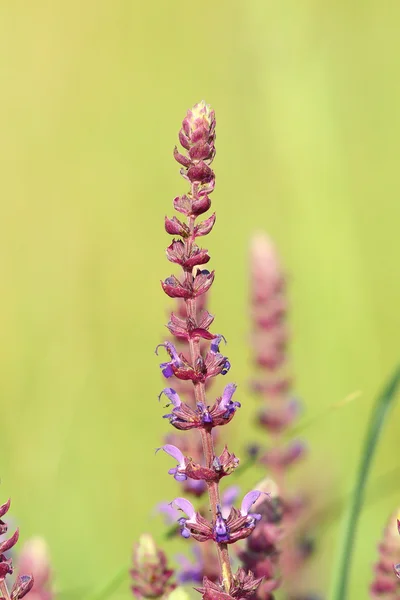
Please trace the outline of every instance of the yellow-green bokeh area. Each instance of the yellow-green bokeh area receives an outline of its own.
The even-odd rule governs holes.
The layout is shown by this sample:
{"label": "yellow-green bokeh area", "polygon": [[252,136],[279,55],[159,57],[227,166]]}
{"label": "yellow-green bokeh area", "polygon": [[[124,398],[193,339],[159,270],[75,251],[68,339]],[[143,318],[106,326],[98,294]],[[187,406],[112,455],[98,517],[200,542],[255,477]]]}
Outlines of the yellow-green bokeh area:
{"label": "yellow-green bokeh area", "polygon": [[[359,389],[363,395],[349,407],[320,421],[307,432],[312,453],[309,474],[302,477],[311,491],[321,480],[335,483],[325,490],[327,499],[342,498],[351,489],[360,443],[373,396],[398,359],[400,318],[398,164],[399,132],[399,5],[371,0],[343,2],[241,0],[191,2],[175,1],[94,0],[62,2],[6,0],[0,6],[1,139],[0,297],[1,497],[13,496],[13,516],[20,524],[23,538],[43,534],[50,545],[59,587],[67,592],[101,584],[129,559],[133,540],[145,529],[162,538],[161,521],[149,518],[156,502],[172,499],[178,490],[166,471],[171,462],[153,453],[167,429],[157,397],[162,385],[153,348],[165,336],[166,302],[158,281],[171,272],[163,253],[169,237],[163,232],[163,215],[172,213],[171,198],[186,190],[171,153],[186,108],[205,97],[217,113],[217,187],[213,197],[218,222],[207,242],[217,274],[212,296],[217,331],[227,335],[232,379],[239,383],[243,410],[229,429],[232,449],[239,452],[252,432],[250,419],[256,402],[245,391],[250,374],[248,341],[246,256],[248,240],[254,229],[266,229],[278,244],[289,278],[296,386],[311,416]],[[370,492],[358,534],[351,598],[366,599],[375,547],[388,513],[399,503],[398,473],[384,487],[373,482],[398,466],[399,409],[392,413],[373,471]],[[323,529],[317,580],[328,580],[338,520]],[[130,598],[123,586],[115,597]],[[245,486],[255,483],[247,474]]]}

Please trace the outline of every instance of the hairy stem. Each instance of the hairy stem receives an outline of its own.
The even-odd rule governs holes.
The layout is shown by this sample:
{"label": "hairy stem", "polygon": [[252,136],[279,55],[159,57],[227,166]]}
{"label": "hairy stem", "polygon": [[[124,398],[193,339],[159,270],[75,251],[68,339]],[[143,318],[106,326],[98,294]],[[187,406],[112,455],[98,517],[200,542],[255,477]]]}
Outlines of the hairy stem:
{"label": "hairy stem", "polygon": [[[225,590],[228,593],[231,586],[233,576],[227,544],[216,543],[217,552],[221,568],[222,578]],[[205,429],[200,430],[206,466],[211,469],[215,455],[214,445],[211,430]],[[218,482],[208,482],[207,485],[212,516],[215,521],[220,500],[219,486]],[[201,357],[199,338],[189,338],[189,345],[190,357],[193,365],[195,365],[197,360]],[[185,300],[187,314],[187,318],[196,323],[197,318],[197,301],[195,297]],[[205,383],[198,382],[194,384],[194,391],[196,403],[201,403],[207,406],[205,387]],[[194,232],[195,216],[188,217],[188,223],[190,234],[186,241],[187,248],[190,249],[194,241]],[[185,271],[186,280],[192,283],[193,279],[193,275],[191,271]],[[193,196],[196,192],[193,185],[192,190]]]}

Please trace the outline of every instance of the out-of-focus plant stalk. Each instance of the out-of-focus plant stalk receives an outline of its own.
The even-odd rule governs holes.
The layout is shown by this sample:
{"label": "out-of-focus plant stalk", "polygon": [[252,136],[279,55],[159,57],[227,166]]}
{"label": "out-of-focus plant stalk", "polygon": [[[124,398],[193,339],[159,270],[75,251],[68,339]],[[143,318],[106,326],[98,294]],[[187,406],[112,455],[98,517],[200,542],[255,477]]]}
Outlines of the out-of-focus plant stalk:
{"label": "out-of-focus plant stalk", "polygon": [[298,587],[298,570],[304,562],[304,556],[298,546],[294,532],[298,532],[300,516],[304,507],[304,498],[298,495],[294,498],[287,487],[287,470],[304,455],[305,445],[296,439],[288,444],[284,438],[288,429],[295,421],[299,413],[299,403],[292,395],[287,353],[288,330],[287,316],[286,280],[274,245],[265,234],[259,233],[251,240],[250,259],[251,287],[252,344],[257,373],[252,385],[264,403],[258,414],[258,423],[268,432],[269,446],[267,452],[259,460],[268,468],[268,474],[276,483],[283,510],[281,524],[283,534],[278,546],[280,550],[279,564],[285,589],[292,592]]}

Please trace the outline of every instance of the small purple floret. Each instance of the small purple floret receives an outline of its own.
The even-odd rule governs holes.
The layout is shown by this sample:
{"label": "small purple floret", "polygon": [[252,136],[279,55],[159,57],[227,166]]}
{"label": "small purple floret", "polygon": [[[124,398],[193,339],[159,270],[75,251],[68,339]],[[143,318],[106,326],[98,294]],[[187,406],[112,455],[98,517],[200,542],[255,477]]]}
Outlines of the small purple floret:
{"label": "small purple floret", "polygon": [[231,383],[226,386],[222,395],[220,403],[220,408],[226,409],[226,413],[225,417],[228,418],[236,411],[236,409],[241,407],[241,404],[238,402],[233,402],[232,397],[235,392],[237,387],[236,384]]}
{"label": "small purple floret", "polygon": [[229,535],[229,531],[226,525],[226,523],[221,513],[220,507],[218,507],[217,517],[214,528],[215,535],[217,543],[223,543],[228,541],[230,536]]}
{"label": "small purple floret", "polygon": [[174,506],[184,512],[188,517],[189,518],[184,521],[190,520],[188,521],[195,522],[196,520],[196,512],[191,502],[184,498],[180,497],[177,498],[175,498],[170,505]]}
{"label": "small purple floret", "polygon": [[171,468],[168,472],[169,474],[173,475],[176,481],[184,481],[188,478],[184,472],[186,468],[185,457],[178,447],[168,444],[161,447],[156,450],[156,452],[162,450],[177,460],[178,464],[175,468]]}
{"label": "small purple floret", "polygon": [[197,407],[201,413],[201,418],[203,423],[207,423],[209,424],[213,422],[212,418],[208,409],[203,403],[199,402],[198,404],[197,402]]}
{"label": "small purple floret", "polygon": [[161,371],[165,378],[169,378],[173,376],[174,374],[173,369],[171,363],[161,363],[160,366]]}
{"label": "small purple floret", "polygon": [[177,520],[181,528],[181,535],[185,538],[189,538],[191,534],[190,530],[187,526],[187,523],[196,523],[196,512],[191,502],[184,498],[178,497],[170,504],[187,514],[188,518],[181,517]]}
{"label": "small purple floret", "polygon": [[224,336],[220,334],[218,334],[212,341],[210,345],[210,351],[214,353],[215,354],[219,353],[219,347],[221,343],[222,339],[226,345],[226,340]]}
{"label": "small purple floret", "polygon": [[161,363],[160,366],[162,373],[167,378],[173,377],[174,373],[173,367],[178,368],[183,364],[176,349],[174,345],[170,342],[167,341],[162,344],[159,344],[156,348],[155,352],[158,356],[158,350],[160,347],[164,347],[168,353],[171,359],[169,362]]}
{"label": "small purple floret", "polygon": [[163,389],[159,395],[159,401],[162,395],[162,394],[166,395],[175,408],[180,407],[182,403],[180,398],[176,391],[172,388],[166,388]]}
{"label": "small purple floret", "polygon": [[253,490],[253,491],[248,492],[244,497],[242,501],[240,512],[241,512],[242,516],[247,516],[251,507],[258,499],[263,493],[263,492],[257,490]]}

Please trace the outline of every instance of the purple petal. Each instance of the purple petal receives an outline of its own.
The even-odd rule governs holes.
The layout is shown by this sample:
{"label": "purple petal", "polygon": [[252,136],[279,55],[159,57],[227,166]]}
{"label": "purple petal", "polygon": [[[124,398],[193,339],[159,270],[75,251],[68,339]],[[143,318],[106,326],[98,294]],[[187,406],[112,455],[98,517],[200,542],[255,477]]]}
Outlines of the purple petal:
{"label": "purple petal", "polygon": [[184,468],[185,466],[185,458],[182,452],[177,447],[173,445],[167,444],[157,449],[156,452],[160,450],[162,450],[177,460],[180,466]]}
{"label": "purple petal", "polygon": [[190,520],[194,521],[195,519],[196,512],[191,502],[184,498],[179,497],[174,499],[171,505],[181,510],[185,513],[186,513]]}
{"label": "purple petal", "polygon": [[234,485],[227,487],[226,489],[222,494],[221,498],[223,509],[224,507],[228,507],[230,508],[235,502],[240,492],[240,490],[238,486]]}
{"label": "purple petal", "polygon": [[258,499],[263,493],[263,492],[256,490],[252,490],[254,491],[251,491],[245,495],[242,501],[240,512],[241,512],[242,516],[247,516],[251,507]]}
{"label": "purple petal", "polygon": [[227,408],[227,407],[231,401],[232,397],[235,392],[237,388],[237,384],[231,383],[226,386],[225,387],[222,396],[221,400],[220,405],[223,408]]}
{"label": "purple petal", "polygon": [[162,373],[163,374],[165,378],[171,378],[174,374],[173,367],[172,369],[172,365],[169,361],[169,363],[161,363],[160,366]]}
{"label": "purple petal", "polygon": [[173,360],[175,362],[180,363],[181,361],[179,357],[178,353],[174,345],[170,342],[166,341],[164,344],[165,347],[167,351]]}
{"label": "purple petal", "polygon": [[178,394],[173,388],[164,388],[159,395],[159,401],[162,395],[163,394],[167,396],[167,397],[174,406],[175,408],[180,407],[182,403]]}
{"label": "purple petal", "polygon": [[175,523],[178,515],[177,510],[170,504],[166,502],[162,502],[155,506],[156,511],[164,516],[165,523],[168,525],[171,525]]}
{"label": "purple petal", "polygon": [[185,526],[183,526],[181,530],[181,536],[187,539],[191,536],[190,530]]}
{"label": "purple petal", "polygon": [[228,541],[229,539],[229,533],[224,519],[220,513],[217,517],[214,528],[215,533],[216,537],[216,541],[219,543]]}
{"label": "purple petal", "polygon": [[224,340],[224,341],[226,345],[226,340],[224,336],[220,334],[218,334],[213,340],[211,343],[210,347],[210,351],[214,353],[215,354],[219,352],[219,347],[222,340]]}

